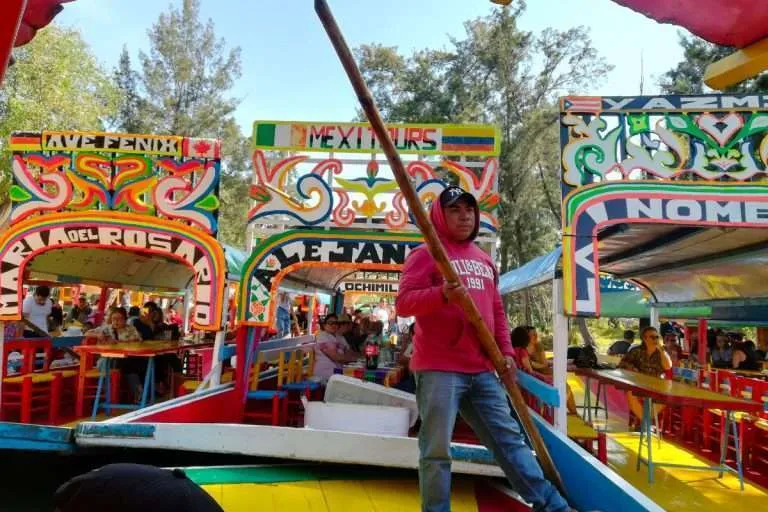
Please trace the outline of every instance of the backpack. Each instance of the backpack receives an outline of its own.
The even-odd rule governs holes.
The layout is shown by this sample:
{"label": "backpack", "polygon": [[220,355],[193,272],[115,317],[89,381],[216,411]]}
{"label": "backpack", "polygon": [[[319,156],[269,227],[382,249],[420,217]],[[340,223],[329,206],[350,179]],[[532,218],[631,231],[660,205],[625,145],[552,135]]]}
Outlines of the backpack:
{"label": "backpack", "polygon": [[582,368],[598,368],[598,360],[596,351],[594,347],[590,345],[584,345],[581,349],[578,355],[574,361],[575,366]]}

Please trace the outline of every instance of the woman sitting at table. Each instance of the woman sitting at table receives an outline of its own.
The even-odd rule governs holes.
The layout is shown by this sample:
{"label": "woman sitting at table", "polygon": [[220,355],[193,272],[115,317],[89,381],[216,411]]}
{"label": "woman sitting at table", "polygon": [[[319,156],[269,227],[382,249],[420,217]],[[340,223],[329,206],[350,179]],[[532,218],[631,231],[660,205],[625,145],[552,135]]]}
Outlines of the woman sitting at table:
{"label": "woman sitting at table", "polygon": [[761,369],[761,365],[758,361],[756,352],[750,342],[739,341],[733,344],[732,363],[732,367],[739,370],[756,371]]}
{"label": "woman sitting at table", "polygon": [[325,383],[333,375],[336,368],[341,368],[343,364],[357,360],[359,355],[351,350],[345,339],[337,334],[338,324],[336,314],[328,314],[321,323],[321,330],[316,337],[316,342],[313,375],[313,380]]}
{"label": "woman sitting at table", "polygon": [[[110,314],[109,322],[98,328],[90,330],[84,334],[85,338],[97,339],[97,343],[126,343],[141,342],[142,338],[135,327],[127,323],[127,313],[124,307],[115,307]],[[126,358],[118,361],[118,366],[126,380],[132,397],[137,401],[141,391],[141,384],[145,370],[142,362],[131,358]],[[99,367],[104,364],[102,358],[98,363]]]}
{"label": "woman sitting at table", "polygon": [[[623,358],[619,364],[620,369],[628,370],[660,378],[668,370],[672,369],[672,360],[660,343],[660,337],[655,327],[645,327],[641,333],[641,345],[630,350]],[[628,390],[626,396],[630,411],[634,414],[634,418],[630,418],[630,427],[637,428],[639,419],[643,417],[643,407],[639,400]],[[656,416],[664,409],[664,405],[655,405]]]}
{"label": "woman sitting at table", "polygon": [[733,355],[729,338],[725,333],[718,333],[716,337],[716,344],[711,353],[711,362],[713,367],[726,369],[732,367]]}
{"label": "woman sitting at table", "polygon": [[127,312],[123,307],[118,307],[113,309],[109,317],[109,321],[100,327],[86,331],[83,336],[88,339],[96,339],[98,343],[111,343],[138,342],[142,339],[135,327],[131,325],[127,324]]}

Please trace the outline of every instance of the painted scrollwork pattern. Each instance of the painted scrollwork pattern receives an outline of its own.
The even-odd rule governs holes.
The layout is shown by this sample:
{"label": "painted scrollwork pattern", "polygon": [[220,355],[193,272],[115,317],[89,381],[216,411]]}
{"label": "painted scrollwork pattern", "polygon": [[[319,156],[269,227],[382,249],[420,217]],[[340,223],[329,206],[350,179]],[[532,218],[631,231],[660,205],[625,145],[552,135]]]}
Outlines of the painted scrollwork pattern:
{"label": "painted scrollwork pattern", "polygon": [[173,137],[116,135],[78,132],[45,132],[41,133],[14,133],[11,138],[13,184],[9,193],[12,204],[10,222],[17,222],[34,214],[46,211],[81,211],[94,210],[119,211],[158,216],[181,221],[211,234],[218,231],[217,219],[219,206],[218,189],[220,177],[220,143],[214,140]]}
{"label": "painted scrollwork pattern", "polygon": [[593,182],[612,178],[609,172],[622,179],[641,177],[668,179],[693,176],[707,180],[719,180],[746,181],[768,172],[768,113],[741,111],[721,112],[647,112],[607,113],[592,115],[565,113],[560,121],[568,134],[562,150],[563,182],[569,187],[579,187]]}
{"label": "painted scrollwork pattern", "polygon": [[[375,160],[369,161],[362,170],[360,164],[346,163],[336,159],[322,160],[313,166],[307,163],[308,156],[293,156],[278,160],[270,166],[263,150],[256,150],[253,155],[254,177],[249,196],[256,202],[249,214],[249,223],[281,223],[285,225],[355,227],[369,229],[373,227],[410,231],[416,228],[398,184],[394,179],[382,176],[381,164]],[[427,205],[450,184],[442,178],[435,167],[439,167],[454,177],[454,181],[477,197],[481,212],[481,232],[496,233],[498,226],[496,212],[499,202],[497,189],[498,159],[488,157],[479,176],[472,169],[452,160],[441,160],[437,166],[421,160],[408,162],[406,170],[422,202]]]}

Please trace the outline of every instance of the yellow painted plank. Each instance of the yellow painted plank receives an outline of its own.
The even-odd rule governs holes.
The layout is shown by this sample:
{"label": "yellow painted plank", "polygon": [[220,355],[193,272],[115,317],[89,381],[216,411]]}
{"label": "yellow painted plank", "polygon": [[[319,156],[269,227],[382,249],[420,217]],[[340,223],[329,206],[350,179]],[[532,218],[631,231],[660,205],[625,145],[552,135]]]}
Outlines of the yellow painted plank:
{"label": "yellow painted plank", "polygon": [[709,65],[706,69],[704,75],[704,81],[710,87],[716,90],[721,90],[755,76],[768,67],[768,37],[731,54]]}
{"label": "yellow painted plank", "polygon": [[[740,491],[738,479],[734,474],[726,473],[721,480],[716,472],[706,472],[676,468],[655,468],[655,483],[649,484],[647,469],[644,465],[636,472],[637,434],[610,434],[609,439],[609,465],[631,484],[649,497],[666,510],[730,511],[763,509],[768,501],[768,491],[756,485],[746,482],[744,492]],[[703,467],[712,464],[674,444],[662,441],[660,449],[654,437],[653,452],[655,461],[662,461]]]}
{"label": "yellow painted plank", "polygon": [[[345,512],[349,511],[362,512],[410,512],[421,509],[417,480],[399,480],[323,481],[313,481],[261,484],[203,485],[203,489],[214,497],[226,512],[252,512],[257,505],[259,512]],[[478,512],[474,490],[474,482],[470,479],[455,478],[453,483],[452,500],[452,511],[457,512]]]}

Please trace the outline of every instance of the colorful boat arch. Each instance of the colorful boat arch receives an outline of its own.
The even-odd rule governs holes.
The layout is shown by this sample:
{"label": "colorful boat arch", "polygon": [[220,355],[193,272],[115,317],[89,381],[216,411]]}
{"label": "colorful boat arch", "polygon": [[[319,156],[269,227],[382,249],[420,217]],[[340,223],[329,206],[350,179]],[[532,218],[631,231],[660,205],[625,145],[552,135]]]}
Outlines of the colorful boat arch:
{"label": "colorful boat arch", "polygon": [[21,316],[22,278],[25,268],[34,257],[49,250],[67,248],[105,248],[160,255],[183,263],[193,271],[195,276],[193,326],[199,330],[217,331],[221,326],[224,286],[226,271],[226,261],[222,247],[212,236],[174,221],[124,212],[87,211],[83,212],[63,212],[40,217],[34,217],[14,224],[0,236],[0,320],[6,321],[19,320]]}
{"label": "colorful boat arch", "polygon": [[400,270],[407,256],[411,250],[423,242],[420,233],[393,233],[353,230],[294,230],[277,234],[261,242],[253,251],[245,266],[238,296],[238,320],[242,325],[255,326],[270,326],[274,320],[276,305],[275,297],[281,282],[288,274],[304,268],[323,267],[329,270],[339,269],[393,272]]}

